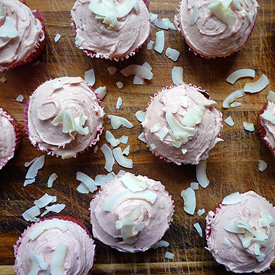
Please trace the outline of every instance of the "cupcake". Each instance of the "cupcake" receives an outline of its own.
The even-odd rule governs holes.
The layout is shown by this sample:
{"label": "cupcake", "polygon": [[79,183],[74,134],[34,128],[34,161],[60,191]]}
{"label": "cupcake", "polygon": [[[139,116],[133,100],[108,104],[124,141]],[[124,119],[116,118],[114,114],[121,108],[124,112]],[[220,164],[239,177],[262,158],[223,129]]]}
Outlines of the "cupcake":
{"label": "cupcake", "polygon": [[17,0],[2,0],[0,3],[0,71],[8,70],[17,66],[30,62],[39,56],[45,45],[45,38],[43,17],[41,13],[37,11],[33,12],[24,4]]}
{"label": "cupcake", "polygon": [[208,156],[208,152],[214,147],[217,142],[222,140],[219,137],[222,126],[222,114],[216,108],[216,102],[209,99],[209,95],[200,88],[191,85],[181,84],[177,86],[172,86],[168,88],[164,88],[151,99],[145,115],[145,119],[142,123],[144,130],[145,141],[152,153],[169,162],[173,162],[179,165],[184,164],[198,164],[201,160],[205,160]]}
{"label": "cupcake", "polygon": [[228,1],[227,5],[224,1],[201,0],[197,1],[186,0],[182,0],[178,9],[178,13],[175,17],[175,24],[188,45],[193,52],[207,58],[224,57],[228,56],[241,49],[247,41],[254,27],[256,18],[258,5],[256,0],[242,0]]}
{"label": "cupcake", "polygon": [[18,123],[16,121],[7,111],[0,107],[0,129],[1,127],[0,133],[1,131],[0,140],[0,169],[2,169],[10,159],[12,159],[19,146],[21,142],[21,134],[20,132]]}
{"label": "cupcake", "polygon": [[271,91],[270,92],[267,98],[268,100],[267,102],[261,111],[258,120],[258,129],[259,135],[261,139],[264,143],[270,150],[273,154],[274,156],[275,154],[275,93]]}
{"label": "cupcake", "polygon": [[42,151],[46,151],[50,155],[60,156],[64,159],[72,157],[76,157],[78,153],[82,152],[97,142],[103,129],[103,119],[104,113],[95,94],[81,77],[62,77],[47,81],[38,87],[30,97],[25,110],[25,127],[30,140],[32,144]]}
{"label": "cupcake", "polygon": [[84,225],[72,217],[65,217],[61,216],[48,219],[33,224],[24,231],[14,247],[15,262],[14,267],[15,273],[18,275],[37,274],[56,274],[79,275],[85,275],[90,274],[94,262],[95,250],[95,244],[90,234]]}
{"label": "cupcake", "polygon": [[85,1],[81,0],[77,0],[72,8],[71,13],[72,19],[74,23],[75,37],[75,43],[77,47],[85,52],[88,56],[109,59],[118,61],[120,59],[128,58],[134,54],[144,44],[150,33],[151,29],[149,18],[148,3],[142,0],[136,0],[130,1],[126,0],[120,1],[116,0],[110,1],[103,1],[91,0]]}
{"label": "cupcake", "polygon": [[253,190],[242,194],[237,192],[227,196],[214,212],[210,211],[206,218],[206,236],[208,249],[218,263],[224,265],[228,271],[232,271],[236,273],[245,273],[254,272],[259,273],[268,269],[275,257],[274,247],[275,241],[275,207],[264,198],[258,195]]}
{"label": "cupcake", "polygon": [[144,176],[136,176],[130,173],[125,173],[124,175],[113,179],[101,188],[102,189],[91,202],[90,206],[91,216],[91,220],[93,236],[105,244],[122,252],[139,252],[147,250],[160,240],[169,227],[172,220],[172,216],[174,211],[173,200],[164,187],[159,181],[155,181]]}

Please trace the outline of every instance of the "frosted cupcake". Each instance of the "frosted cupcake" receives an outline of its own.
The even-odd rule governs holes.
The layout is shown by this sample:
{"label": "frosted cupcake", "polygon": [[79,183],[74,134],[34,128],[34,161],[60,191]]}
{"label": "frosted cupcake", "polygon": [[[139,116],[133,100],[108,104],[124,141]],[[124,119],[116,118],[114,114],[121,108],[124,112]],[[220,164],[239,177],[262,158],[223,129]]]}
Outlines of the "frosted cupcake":
{"label": "frosted cupcake", "polygon": [[153,97],[146,112],[145,119],[142,123],[144,129],[145,141],[152,153],[169,162],[173,162],[179,165],[184,164],[198,164],[201,160],[205,160],[208,156],[209,151],[215,146],[217,142],[221,140],[219,136],[222,128],[222,114],[216,108],[216,102],[209,99],[209,96],[200,88],[191,85],[181,84],[183,85],[173,86],[164,89]]}
{"label": "frosted cupcake", "polygon": [[44,23],[42,14],[37,11],[33,12],[24,4],[17,0],[2,0],[0,4],[0,71],[8,70],[17,66],[30,62],[39,56],[45,45]]}
{"label": "frosted cupcake", "polygon": [[254,27],[256,18],[258,5],[256,0],[244,0],[224,1],[198,0],[200,1],[182,0],[178,9],[178,13],[175,17],[175,23],[179,31],[184,38],[186,42],[194,53],[206,58],[225,57],[230,55],[239,50],[245,45]]}
{"label": "frosted cupcake", "polygon": [[0,133],[1,131],[0,140],[0,169],[2,169],[6,164],[9,160],[13,158],[15,153],[19,147],[19,146],[21,142],[21,134],[20,132],[18,123],[16,121],[7,111],[0,107]]}
{"label": "frosted cupcake", "polygon": [[254,272],[259,273],[268,269],[275,257],[274,245],[275,243],[275,207],[264,198],[258,195],[254,191],[251,191],[241,194],[237,192],[225,197],[222,203],[218,206],[214,212],[210,211],[206,218],[206,236],[208,249],[211,253],[217,262],[224,265],[228,271],[232,271],[236,273],[243,273]]}
{"label": "frosted cupcake", "polygon": [[71,13],[75,28],[75,43],[78,48],[82,50],[88,55],[92,57],[97,57],[119,61],[119,59],[128,58],[133,55],[144,44],[150,33],[151,28],[149,18],[149,12],[146,3],[142,0],[136,0],[130,1],[126,0],[122,1],[114,0],[109,1],[85,0],[77,0],[72,8]]}
{"label": "frosted cupcake", "polygon": [[39,274],[56,274],[79,275],[85,275],[90,274],[94,262],[95,250],[95,246],[94,242],[85,226],[74,218],[68,217],[56,217],[51,219],[47,219],[43,221],[35,223],[26,229],[21,236],[14,247],[15,262],[14,267],[16,275]]}
{"label": "frosted cupcake", "polygon": [[258,131],[261,139],[265,145],[269,148],[271,152],[275,155],[275,93],[271,91],[270,92],[267,98],[267,102],[261,111],[258,120]]}
{"label": "frosted cupcake", "polygon": [[102,187],[102,189],[91,202],[90,206],[91,216],[91,220],[93,236],[105,244],[110,246],[122,252],[137,252],[147,250],[160,240],[168,228],[172,220],[172,216],[174,211],[173,200],[164,187],[159,181],[155,181],[144,176],[136,176],[127,172],[124,176],[117,177]]}
{"label": "frosted cupcake", "polygon": [[104,113],[94,92],[90,89],[85,81],[79,77],[62,77],[47,81],[38,87],[30,97],[25,112],[25,125],[27,133],[32,144],[42,151],[45,151],[51,155],[61,156],[63,159],[72,157],[76,157],[78,153],[82,152],[97,142],[103,129],[103,119]]}

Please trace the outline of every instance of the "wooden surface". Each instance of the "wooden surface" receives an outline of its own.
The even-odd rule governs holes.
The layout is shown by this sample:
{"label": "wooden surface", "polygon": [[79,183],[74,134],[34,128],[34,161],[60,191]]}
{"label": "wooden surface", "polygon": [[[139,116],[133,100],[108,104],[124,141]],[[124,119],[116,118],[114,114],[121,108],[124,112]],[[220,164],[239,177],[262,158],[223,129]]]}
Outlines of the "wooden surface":
{"label": "wooden surface", "polygon": [[[225,267],[217,265],[206,248],[205,237],[201,238],[192,226],[196,221],[205,229],[205,216],[190,216],[183,211],[183,202],[180,196],[181,190],[186,189],[195,178],[195,165],[179,166],[167,163],[153,156],[142,142],[137,139],[142,129],[134,114],[141,109],[145,109],[152,95],[163,87],[172,84],[171,71],[174,66],[182,66],[184,70],[184,80],[206,89],[217,103],[225,118],[231,115],[236,125],[231,128],[225,124],[222,133],[223,142],[218,143],[211,152],[207,164],[207,174],[211,183],[207,188],[196,191],[197,209],[213,210],[224,196],[236,191],[242,192],[253,190],[267,198],[274,204],[275,174],[275,166],[274,157],[259,139],[257,131],[251,133],[244,130],[242,125],[243,121],[256,123],[259,112],[265,102],[268,91],[274,89],[275,80],[274,51],[275,6],[272,0],[259,0],[259,6],[256,27],[245,48],[238,53],[225,59],[207,60],[196,56],[188,50],[187,46],[177,31],[165,31],[165,48],[170,47],[179,50],[181,54],[178,61],[174,62],[167,58],[164,53],[160,55],[153,50],[149,51],[144,47],[133,57],[120,63],[103,60],[92,59],[75,47],[71,25],[70,10],[73,6],[74,0],[30,0],[26,3],[33,9],[37,8],[44,14],[47,38],[46,47],[39,59],[40,63],[36,66],[26,65],[4,73],[8,81],[4,84],[0,83],[0,105],[8,110],[19,121],[23,135],[22,145],[14,158],[0,172],[0,275],[14,274],[12,267],[14,262],[13,245],[29,223],[23,220],[22,213],[33,205],[33,201],[46,193],[57,196],[58,203],[65,203],[66,207],[60,214],[70,215],[80,220],[91,230],[89,222],[89,203],[94,194],[82,195],[77,192],[76,171],[82,171],[93,178],[98,174],[106,174],[103,154],[99,151],[95,154],[90,150],[74,159],[64,160],[47,155],[45,167],[39,171],[36,182],[24,188],[23,183],[27,169],[23,163],[43,154],[32,146],[26,136],[23,125],[23,111],[27,98],[38,85],[51,78],[66,76],[84,76],[84,72],[93,68],[97,77],[95,87],[106,85],[108,93],[103,102],[106,114],[113,114],[125,117],[134,124],[134,128],[130,130],[123,127],[115,131],[111,129],[110,122],[105,115],[105,130],[109,129],[117,137],[128,134],[131,148],[129,157],[133,159],[134,167],[131,172],[144,175],[162,182],[175,201],[174,221],[163,239],[170,243],[169,248],[152,249],[144,253],[129,254],[117,252],[96,241],[97,253],[93,273],[98,274],[225,274]],[[247,95],[240,100],[241,107],[222,110],[222,102],[228,94],[243,87],[245,83],[257,80],[264,72],[270,80],[270,85],[259,94]],[[154,79],[145,82],[143,86],[132,85],[133,77],[125,78],[119,71],[129,64],[142,64],[146,61],[153,67]],[[177,0],[162,1],[158,0],[150,0],[150,11],[159,14],[160,18],[167,17],[172,21],[178,4]],[[239,81],[233,86],[224,81],[231,72],[242,68],[256,69],[255,80],[245,79]],[[47,178],[54,172],[59,176],[51,190],[46,187]],[[269,167],[263,172],[258,171],[258,159],[266,161]],[[107,70],[108,66],[114,66],[119,70],[111,77]],[[164,259],[165,251],[175,253],[174,260]],[[116,102],[119,95],[123,101],[121,110],[115,109]],[[149,39],[155,40],[155,33],[158,29],[154,25]],[[123,90],[117,90],[116,81],[124,82]],[[58,43],[54,43],[54,37],[58,32],[62,36]],[[24,102],[20,103],[15,100],[21,93],[24,97]],[[113,170],[116,174],[121,168],[117,163]],[[271,268],[266,274],[275,273],[275,264]],[[104,132],[98,146],[105,143]]]}

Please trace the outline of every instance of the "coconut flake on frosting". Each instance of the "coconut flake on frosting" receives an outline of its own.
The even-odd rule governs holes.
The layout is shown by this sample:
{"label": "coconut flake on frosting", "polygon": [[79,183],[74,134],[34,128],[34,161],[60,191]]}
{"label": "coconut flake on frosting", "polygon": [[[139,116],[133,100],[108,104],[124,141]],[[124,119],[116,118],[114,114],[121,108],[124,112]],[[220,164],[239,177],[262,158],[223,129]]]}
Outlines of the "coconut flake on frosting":
{"label": "coconut flake on frosting", "polygon": [[[0,27],[0,37],[6,38],[5,37],[11,38],[15,38],[19,36],[19,34],[11,17],[7,16],[6,16],[4,24]],[[1,4],[2,6],[2,3]]]}
{"label": "coconut flake on frosting", "polygon": [[147,182],[139,179],[132,174],[130,173],[125,173],[121,178],[121,179],[123,183],[127,188],[133,192],[139,192],[145,190],[147,187]]}
{"label": "coconut flake on frosting", "polygon": [[65,243],[61,241],[57,244],[51,260],[51,273],[54,274],[64,274],[64,266],[65,258],[67,253],[68,245]]}
{"label": "coconut flake on frosting", "polygon": [[198,19],[200,15],[198,8],[198,7],[196,4],[193,9],[193,10],[190,20],[190,25],[194,25]]}
{"label": "coconut flake on frosting", "polygon": [[242,201],[242,197],[240,193],[238,192],[234,192],[236,193],[233,193],[227,196],[223,199],[222,204],[226,204],[227,205],[232,204],[236,204]]}
{"label": "coconut flake on frosting", "polygon": [[236,19],[236,17],[233,12],[232,9],[226,6],[220,1],[219,0],[209,5],[208,7],[220,20],[229,25],[233,25],[235,23]]}
{"label": "coconut flake on frosting", "polygon": [[45,263],[44,258],[42,255],[36,255],[34,251],[32,250],[30,250],[29,255],[29,260],[31,265],[30,270],[28,274],[29,275],[34,275],[39,273],[40,269],[43,271],[48,271],[46,272],[42,272],[45,274],[50,274],[49,272],[47,263]]}

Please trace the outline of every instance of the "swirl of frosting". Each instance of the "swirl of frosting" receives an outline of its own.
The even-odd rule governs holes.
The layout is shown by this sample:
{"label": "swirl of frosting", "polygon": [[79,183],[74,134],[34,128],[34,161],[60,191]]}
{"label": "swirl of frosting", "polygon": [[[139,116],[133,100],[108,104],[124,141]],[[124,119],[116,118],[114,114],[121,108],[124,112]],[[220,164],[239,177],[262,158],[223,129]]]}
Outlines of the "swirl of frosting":
{"label": "swirl of frosting", "polygon": [[50,154],[58,156],[62,156],[62,158],[74,157],[78,153],[83,151],[88,147],[94,145],[98,139],[103,129],[103,119],[104,113],[98,102],[96,96],[83,79],[79,77],[62,77],[47,81],[38,87],[30,97],[27,109],[27,129],[31,143],[36,146],[42,151],[46,151]]}
{"label": "swirl of frosting", "polygon": [[150,149],[155,155],[177,164],[198,164],[200,160],[204,160],[208,157],[208,153],[220,140],[219,135],[222,128],[222,114],[215,108],[216,102],[205,97],[202,89],[189,85],[183,84],[181,85],[164,89],[152,99],[146,112],[145,119],[142,123],[144,128],[145,140]]}
{"label": "swirl of frosting", "polygon": [[[37,273],[33,272],[32,274],[56,274],[79,275],[89,274],[94,262],[95,246],[93,239],[88,235],[87,231],[74,221],[66,220],[55,218],[42,221],[34,224],[25,230],[15,246],[15,260],[14,269],[17,275],[23,275],[30,274],[31,269],[35,269]],[[62,273],[54,273],[53,268],[56,272],[57,269],[62,271]],[[36,233],[35,237],[31,237],[32,233]],[[60,249],[63,245],[64,249]]]}
{"label": "swirl of frosting", "polygon": [[35,17],[30,9],[24,4],[17,0],[1,0],[0,15],[0,71],[11,68],[15,66],[19,63],[24,62],[33,54],[44,40],[45,36],[41,22]]}
{"label": "swirl of frosting", "polygon": [[[105,1],[89,0],[77,0],[72,8],[71,15],[75,25],[76,31],[76,45],[81,49],[94,56],[96,55],[105,58],[118,60],[120,58],[132,55],[137,48],[141,47],[149,35],[150,31],[149,12],[143,0],[133,0],[132,2],[136,2],[138,7],[130,9],[128,13],[122,18],[112,16],[112,13],[116,13],[115,8],[130,2],[126,0],[122,1],[114,0],[113,4],[110,9],[110,18],[108,14],[104,17],[100,14],[97,14],[109,7],[104,8]],[[90,7],[94,4],[99,6],[98,11],[93,12]]]}
{"label": "swirl of frosting", "polygon": [[1,127],[0,144],[0,153],[1,151],[0,158],[0,170],[14,155],[14,154],[16,143],[16,135],[13,123],[13,118],[10,116],[8,114],[4,109],[0,108],[0,123]]}
{"label": "swirl of frosting", "polygon": [[122,252],[133,252],[144,251],[148,249],[160,240],[168,228],[172,218],[174,205],[171,196],[165,191],[164,187],[159,181],[155,181],[144,176],[136,176],[127,172],[125,175],[115,178],[105,185],[100,192],[91,202],[90,207],[93,236],[108,245]]}
{"label": "swirl of frosting", "polygon": [[269,268],[271,263],[275,257],[274,249],[275,237],[275,207],[264,198],[252,191],[240,194],[240,200],[226,204],[223,201],[215,211],[209,211],[205,221],[207,221],[206,228],[207,241],[208,249],[212,254],[217,262],[224,265],[230,271],[238,273],[243,273],[254,272],[259,273],[264,271]]}
{"label": "swirl of frosting", "polygon": [[[189,0],[185,1],[182,1],[179,7],[178,14],[175,18],[175,22],[180,32],[184,37],[187,43],[194,52],[208,58],[222,57],[227,56],[241,49],[246,42],[253,29],[256,19],[258,3],[254,0],[243,0],[231,1],[228,7],[221,4],[221,5],[226,11],[218,10],[220,19],[209,7],[214,3],[210,0],[204,1],[198,1]],[[230,13],[231,21],[227,22],[226,13]],[[236,7],[235,3],[239,3]]]}

